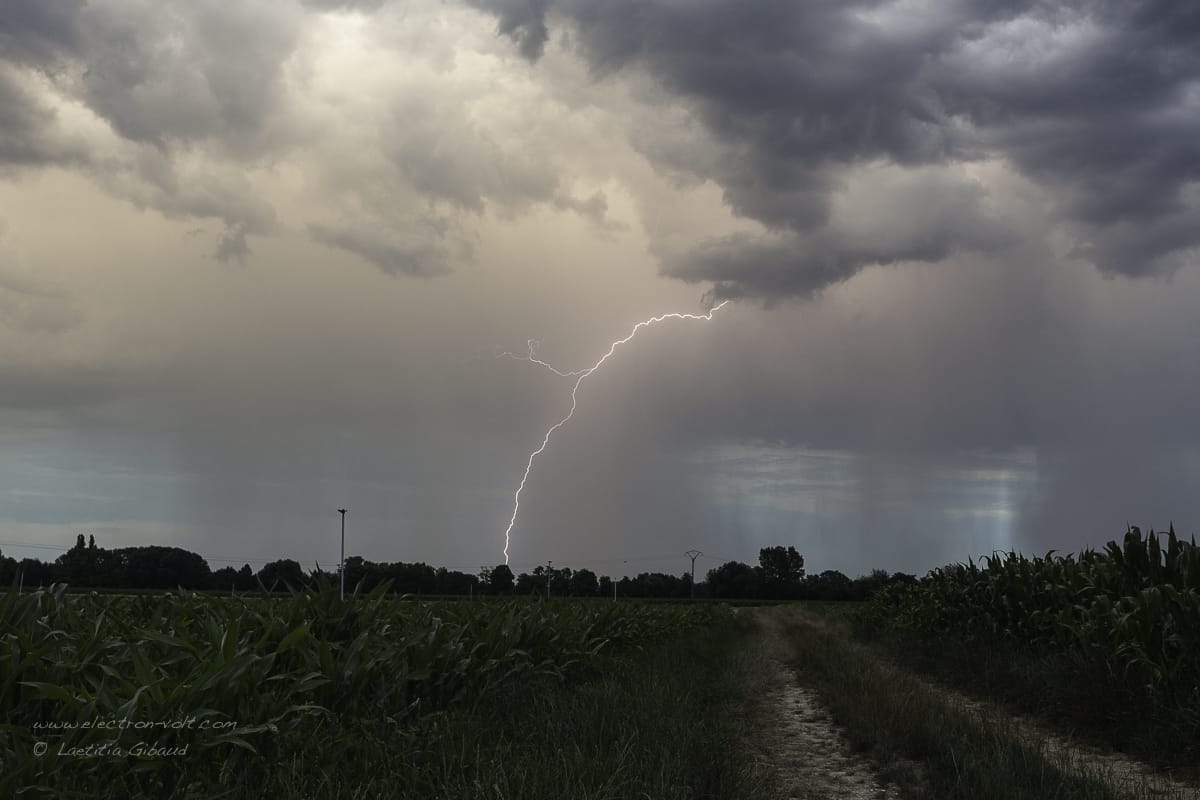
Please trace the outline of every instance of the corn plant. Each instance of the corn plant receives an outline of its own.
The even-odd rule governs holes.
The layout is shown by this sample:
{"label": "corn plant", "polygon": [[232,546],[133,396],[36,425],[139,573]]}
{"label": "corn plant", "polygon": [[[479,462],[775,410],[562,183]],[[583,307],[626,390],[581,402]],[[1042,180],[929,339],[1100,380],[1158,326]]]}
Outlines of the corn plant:
{"label": "corn plant", "polygon": [[891,587],[875,596],[866,617],[879,627],[912,632],[928,637],[958,637],[981,642],[1001,640],[1036,653],[1067,654],[1107,682],[1120,702],[1138,706],[1171,722],[1183,737],[1200,738],[1200,551],[1194,540],[1182,541],[1172,528],[1165,534],[1143,533],[1131,526],[1121,542],[1112,541],[1102,550],[1062,556],[1051,553],[1033,559],[1016,553],[996,553],[982,559],[935,569],[916,585]]}
{"label": "corn plant", "polygon": [[[433,713],[470,708],[491,692],[515,681],[566,679],[609,650],[642,646],[729,612],[721,608],[575,602],[421,602],[387,595],[387,584],[340,600],[336,588],[327,585],[281,598],[204,596],[184,591],[155,596],[71,595],[61,586],[22,595],[13,586],[0,601],[0,795],[93,796],[97,781],[121,795],[176,794],[191,786],[199,793],[262,773],[322,726],[342,732],[384,721],[401,731]],[[192,727],[116,730],[94,726],[98,720],[150,723],[192,719]],[[133,752],[138,742],[149,739],[165,750],[186,748],[187,758],[142,757]],[[70,756],[104,746],[129,752],[124,758]],[[344,735],[330,745],[331,758],[354,741]]]}

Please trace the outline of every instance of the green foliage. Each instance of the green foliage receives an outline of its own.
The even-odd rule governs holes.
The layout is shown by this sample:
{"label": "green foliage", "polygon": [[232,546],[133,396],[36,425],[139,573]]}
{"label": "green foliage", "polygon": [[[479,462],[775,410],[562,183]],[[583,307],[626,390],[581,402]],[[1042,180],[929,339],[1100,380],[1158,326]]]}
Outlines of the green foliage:
{"label": "green foliage", "polygon": [[742,615],[675,637],[665,643],[609,657],[582,682],[518,681],[492,694],[471,711],[431,715],[400,744],[393,729],[363,731],[344,760],[330,763],[324,756],[325,741],[338,735],[335,730],[316,730],[310,747],[248,797],[338,800],[345,798],[391,798],[397,800],[502,800],[615,800],[619,798],[666,800],[773,800],[769,777],[755,758],[753,718],[745,712],[770,666],[755,648],[756,636]]}
{"label": "green foliage", "polygon": [[[579,671],[600,651],[650,642],[729,612],[714,607],[656,607],[633,603],[400,602],[387,595],[387,584],[339,601],[336,587],[326,585],[280,598],[204,597],[185,591],[156,596],[67,595],[63,586],[21,595],[14,584],[0,602],[0,796],[13,796],[20,789],[61,796],[102,783],[118,796],[165,795],[196,782],[207,789],[256,779],[297,748],[314,724],[323,721],[349,731],[368,720],[402,726],[450,708],[469,708],[500,685],[540,677],[557,681]],[[141,739],[166,747],[190,747],[188,758],[85,758],[56,755],[58,751],[107,743],[129,750]],[[84,723],[107,719],[152,722],[192,717],[209,729],[119,730],[79,727],[35,732],[35,725]],[[354,745],[351,735],[332,742],[329,758]],[[39,756],[33,751],[36,741],[48,741],[50,752]]]}
{"label": "green foliage", "polygon": [[759,558],[760,572],[765,596],[772,598],[797,597],[805,573],[803,556],[793,547],[775,546],[761,549]]}
{"label": "green foliage", "polygon": [[1130,527],[1121,543],[1111,542],[1101,552],[1086,551],[1079,555],[1028,557],[1013,553],[994,554],[981,560],[934,570],[917,585],[890,587],[876,595],[865,616],[875,627],[916,633],[927,638],[952,637],[974,642],[1001,641],[1035,654],[1052,654],[1072,659],[1082,679],[1102,682],[1112,707],[1155,717],[1176,733],[1179,741],[1195,743],[1200,737],[1200,548],[1193,542],[1180,541],[1172,527],[1163,541],[1152,531],[1145,537],[1137,527]]}
{"label": "green foliage", "polygon": [[500,564],[488,571],[488,588],[493,594],[504,595],[510,594],[514,591],[515,581],[514,575],[510,567],[506,564]]}

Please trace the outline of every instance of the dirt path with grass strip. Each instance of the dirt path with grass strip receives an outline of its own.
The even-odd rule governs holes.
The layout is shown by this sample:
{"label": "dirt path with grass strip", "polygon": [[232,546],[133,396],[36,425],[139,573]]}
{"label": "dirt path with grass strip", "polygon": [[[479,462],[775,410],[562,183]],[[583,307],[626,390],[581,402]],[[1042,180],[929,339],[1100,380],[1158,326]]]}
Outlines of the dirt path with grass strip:
{"label": "dirt path with grass strip", "polygon": [[[1053,730],[1039,721],[1013,713],[999,705],[974,699],[879,656],[863,645],[855,644],[863,657],[872,659],[883,669],[892,674],[909,678],[925,687],[949,704],[975,715],[986,722],[1015,732],[1028,744],[1046,754],[1049,761],[1070,772],[1100,777],[1111,788],[1117,792],[1135,797],[1163,798],[1167,800],[1200,800],[1200,787],[1174,779],[1168,775],[1156,771],[1149,765],[1121,753],[1101,749],[1075,740]],[[816,613],[793,607],[761,614],[757,617],[769,634],[779,637],[782,618],[777,614],[786,614],[808,626],[830,631],[841,628],[841,624]],[[833,796],[864,797],[885,795],[856,795],[845,794]]]}
{"label": "dirt path with grass strip", "polygon": [[[988,720],[1002,720],[1021,735],[1027,742],[1041,746],[1051,760],[1074,772],[1100,775],[1109,786],[1120,792],[1134,794],[1138,793],[1175,800],[1200,800],[1200,787],[1176,780],[1164,773],[1156,772],[1152,766],[1122,753],[1102,749],[1067,738],[1039,721],[1026,716],[1015,714],[994,703],[977,700],[941,684],[935,683],[918,674],[906,671],[911,676],[942,696],[945,700]],[[888,668],[899,671],[903,669],[889,663]]]}
{"label": "dirt path with grass strip", "polygon": [[901,797],[897,789],[879,779],[869,759],[853,750],[846,736],[833,720],[816,693],[798,683],[795,671],[788,665],[789,649],[783,637],[777,609],[755,609],[752,613],[764,632],[766,655],[773,669],[760,706],[756,711],[763,734],[761,741],[764,751],[756,756],[759,763],[771,770],[780,778],[785,797],[797,800],[817,800],[821,798],[853,800],[890,800]]}

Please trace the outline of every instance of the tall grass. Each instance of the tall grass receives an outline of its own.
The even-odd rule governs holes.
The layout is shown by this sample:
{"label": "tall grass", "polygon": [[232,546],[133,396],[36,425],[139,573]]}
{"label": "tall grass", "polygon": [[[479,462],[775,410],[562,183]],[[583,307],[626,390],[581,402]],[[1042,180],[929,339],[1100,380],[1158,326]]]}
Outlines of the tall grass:
{"label": "tall grass", "polygon": [[1037,687],[1042,707],[1051,707],[1092,729],[1105,731],[1113,743],[1168,760],[1186,761],[1200,754],[1200,548],[1177,537],[1173,528],[1164,536],[1130,527],[1122,542],[1111,542],[1101,551],[1086,551],[1078,556],[1049,554],[1031,559],[1011,552],[935,570],[914,587],[891,587],[875,597],[864,617],[876,630],[904,634],[926,644],[932,656],[959,663],[963,674],[972,672],[971,663],[987,665],[975,670],[977,682],[991,676],[992,689],[1006,681],[1013,684],[1008,694],[1020,694],[1021,687]]}
{"label": "tall grass", "polygon": [[1105,775],[1063,762],[1044,742],[1025,735],[1002,718],[967,710],[911,675],[882,663],[868,648],[852,640],[846,620],[832,619],[819,626],[796,620],[788,630],[797,669],[803,680],[816,686],[831,712],[856,745],[869,753],[881,769],[881,775],[899,786],[905,797],[951,800],[1022,800],[1052,798],[1063,800],[1117,800],[1121,798],[1158,796],[1143,788],[1127,794],[1109,785]]}
{"label": "tall grass", "polygon": [[[356,737],[356,748],[342,761],[326,762],[319,742],[302,751],[263,790],[268,796],[336,800],[355,797],[553,800],[621,800],[628,797],[661,800],[772,799],[770,777],[755,769],[745,749],[752,733],[744,710],[755,682],[747,646],[751,633],[735,621],[727,620],[641,650],[630,650],[596,663],[603,666],[578,682],[524,682],[498,690],[472,709],[432,715],[402,737],[384,727]],[[337,733],[327,729],[325,739]]]}
{"label": "tall grass", "polygon": [[[298,752],[321,725],[348,732],[367,722],[403,732],[422,719],[449,709],[469,710],[502,686],[541,681],[555,682],[585,672],[599,654],[650,643],[729,613],[720,607],[648,607],[640,604],[532,603],[399,603],[385,595],[387,586],[340,601],[334,588],[295,592],[285,598],[212,598],[186,592],[130,597],[66,595],[64,586],[20,596],[14,586],[0,603],[0,795],[94,796],[95,786],[103,786],[110,796],[173,795],[267,778],[290,753]],[[339,759],[354,751],[354,740],[330,740],[321,757]],[[136,754],[141,741],[176,755]]]}

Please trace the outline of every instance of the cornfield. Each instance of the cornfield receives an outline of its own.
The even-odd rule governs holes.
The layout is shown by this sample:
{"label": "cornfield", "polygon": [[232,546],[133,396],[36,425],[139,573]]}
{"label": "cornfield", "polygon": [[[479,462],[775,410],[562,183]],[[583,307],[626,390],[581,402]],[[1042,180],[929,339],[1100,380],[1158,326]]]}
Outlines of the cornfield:
{"label": "cornfield", "polygon": [[1181,737],[1200,737],[1200,550],[1194,541],[1180,541],[1172,527],[1167,534],[1143,533],[1136,527],[1129,528],[1122,542],[1111,541],[1103,550],[1063,556],[1051,552],[1032,559],[1016,553],[997,553],[979,560],[936,569],[914,586],[892,586],[875,596],[866,615],[876,626],[929,637],[1002,642],[1036,653],[1065,655],[1110,686],[1113,701],[1137,706],[1141,712],[1167,719]]}
{"label": "cornfield", "polygon": [[[207,785],[267,768],[273,761],[296,751],[317,727],[351,730],[365,720],[400,731],[447,709],[468,709],[498,687],[535,678],[562,679],[582,668],[600,652],[637,646],[730,613],[721,607],[671,607],[593,602],[403,602],[385,595],[387,586],[340,600],[336,589],[294,592],[288,598],[214,598],[182,591],[158,596],[69,595],[61,585],[31,594],[10,590],[0,602],[0,796],[16,796],[20,790],[66,797],[98,781],[123,781],[130,794],[174,794],[194,780]],[[186,752],[187,758],[165,758],[139,752],[138,742],[151,742],[160,755]],[[330,751],[351,746],[352,741],[334,741]]]}

